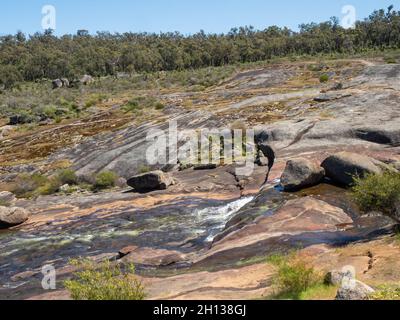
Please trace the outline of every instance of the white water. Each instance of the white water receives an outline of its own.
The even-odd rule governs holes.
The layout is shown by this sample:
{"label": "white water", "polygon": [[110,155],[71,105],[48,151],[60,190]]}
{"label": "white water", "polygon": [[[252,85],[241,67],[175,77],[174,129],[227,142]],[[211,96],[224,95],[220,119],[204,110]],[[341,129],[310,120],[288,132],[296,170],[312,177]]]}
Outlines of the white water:
{"label": "white water", "polygon": [[198,223],[199,222],[203,225],[207,224],[213,227],[209,230],[209,235],[206,240],[206,242],[212,242],[214,238],[225,226],[229,219],[233,217],[237,212],[254,199],[254,197],[245,197],[229,203],[222,206],[204,208],[206,209],[196,210],[194,213]]}

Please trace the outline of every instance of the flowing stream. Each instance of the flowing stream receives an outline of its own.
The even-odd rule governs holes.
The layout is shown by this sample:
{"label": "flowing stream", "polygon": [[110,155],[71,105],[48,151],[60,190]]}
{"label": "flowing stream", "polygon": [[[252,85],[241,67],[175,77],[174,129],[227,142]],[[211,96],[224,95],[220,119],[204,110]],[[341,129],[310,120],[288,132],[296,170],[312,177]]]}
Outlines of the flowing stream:
{"label": "flowing stream", "polygon": [[70,258],[101,255],[106,253],[115,254],[124,246],[135,245],[142,247],[162,248],[189,252],[202,248],[212,241],[217,234],[223,230],[226,224],[239,210],[252,201],[254,197],[245,197],[231,202],[193,198],[183,199],[175,203],[143,211],[133,209],[104,217],[93,215],[86,217],[77,217],[76,220],[57,227],[57,223],[29,232],[22,232],[18,230],[8,231],[0,231],[0,296],[19,298],[18,292],[22,292],[27,285],[26,281],[11,279],[17,274],[29,271],[39,272],[42,266],[49,263],[53,264],[56,268],[65,265]]}

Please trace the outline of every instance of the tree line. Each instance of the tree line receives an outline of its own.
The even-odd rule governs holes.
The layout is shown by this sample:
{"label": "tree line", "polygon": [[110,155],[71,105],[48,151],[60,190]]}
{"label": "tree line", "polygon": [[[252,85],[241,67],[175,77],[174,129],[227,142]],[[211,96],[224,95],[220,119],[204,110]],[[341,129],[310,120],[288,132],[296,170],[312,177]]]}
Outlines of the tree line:
{"label": "tree line", "polygon": [[80,30],[74,35],[55,36],[51,30],[29,36],[21,32],[0,37],[0,84],[7,89],[20,81],[32,81],[45,78],[51,79],[63,77],[75,78],[83,74],[98,76],[114,75],[120,72],[128,73],[179,70],[267,60],[272,58],[293,55],[311,55],[323,53],[352,53],[361,52],[371,49],[400,48],[400,13],[391,6],[387,9],[375,10],[368,18],[357,22],[354,29],[345,29],[340,26],[339,19],[334,17],[327,22],[303,24],[299,26],[299,31],[295,32],[285,27],[272,26],[262,30],[257,30],[252,27],[235,28],[225,34],[207,34],[203,31],[186,37],[180,33],[120,33],[99,32],[95,35],[90,35],[88,31]]}

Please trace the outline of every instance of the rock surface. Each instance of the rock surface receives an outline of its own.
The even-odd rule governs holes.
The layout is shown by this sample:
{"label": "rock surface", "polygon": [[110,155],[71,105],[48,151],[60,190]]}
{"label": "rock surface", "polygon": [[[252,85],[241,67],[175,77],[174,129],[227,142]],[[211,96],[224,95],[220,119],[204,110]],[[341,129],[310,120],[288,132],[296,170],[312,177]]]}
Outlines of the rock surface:
{"label": "rock surface", "polygon": [[[155,267],[166,266],[180,262],[184,261],[184,255],[177,251],[173,251],[161,249],[143,248],[136,248],[124,256],[121,260],[124,263],[132,263],[136,265],[138,264],[142,265]],[[123,249],[119,254],[127,252],[126,247],[124,251]]]}
{"label": "rock surface", "polygon": [[368,174],[378,174],[382,172],[380,168],[375,164],[373,159],[367,156],[362,155],[348,152],[341,152],[327,158],[321,165],[325,170],[327,178],[328,177],[337,183],[348,186],[352,185],[354,181],[353,177],[357,176],[362,177]]}
{"label": "rock surface", "polygon": [[[323,201],[310,197],[305,197],[289,201],[272,215],[256,218],[253,223],[248,222],[243,226],[236,229],[234,225],[230,227],[231,231],[218,239],[207,253],[195,262],[199,265],[203,265],[216,260],[223,259],[227,260],[232,259],[249,258],[257,251],[266,254],[270,253],[277,241],[282,243],[286,242],[280,238],[294,237],[309,233],[320,232],[334,233],[353,224],[353,220],[341,209],[333,206]],[[323,242],[323,234],[319,240]],[[329,243],[329,236],[326,236]],[[262,251],[260,247],[265,248]]]}
{"label": "rock surface", "polygon": [[10,192],[4,191],[2,192],[0,192],[0,203],[12,204],[13,203],[16,201],[16,198],[14,194]]}
{"label": "rock surface", "polygon": [[146,173],[130,178],[127,182],[128,185],[134,189],[139,192],[145,192],[159,190],[166,190],[169,186],[173,184],[173,179],[167,174],[161,171],[154,171],[152,172]]}
{"label": "rock surface", "polygon": [[297,158],[299,159],[289,160],[287,163],[284,172],[281,177],[281,184],[285,191],[295,191],[299,190],[303,188],[314,186],[321,182],[325,175],[325,170],[311,161],[304,158]]}
{"label": "rock surface", "polygon": [[29,217],[28,213],[25,209],[14,207],[9,208],[5,207],[0,207],[0,229],[2,228],[6,228],[16,226],[21,224],[27,221]]}

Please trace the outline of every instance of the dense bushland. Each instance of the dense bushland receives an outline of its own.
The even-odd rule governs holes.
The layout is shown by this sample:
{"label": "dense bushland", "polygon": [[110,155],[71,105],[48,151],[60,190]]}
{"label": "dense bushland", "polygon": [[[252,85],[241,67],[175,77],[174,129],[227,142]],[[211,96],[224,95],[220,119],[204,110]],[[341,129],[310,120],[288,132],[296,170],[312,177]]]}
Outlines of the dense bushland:
{"label": "dense bushland", "polygon": [[400,13],[391,6],[386,10],[382,9],[374,12],[365,20],[357,22],[355,28],[346,30],[340,26],[338,18],[331,18],[330,22],[302,24],[299,31],[295,32],[287,28],[272,26],[264,30],[256,30],[252,27],[233,28],[228,34],[207,34],[202,31],[193,35],[185,36],[177,32],[156,34],[148,33],[135,33],[113,34],[106,32],[101,32],[91,36],[87,31],[81,30],[75,35],[54,36],[51,30],[29,36],[19,32],[15,35],[0,36],[0,85],[4,88],[9,88],[23,80],[29,81],[48,78],[66,77],[72,79],[86,73],[95,76],[116,75],[120,73],[135,73],[190,69],[266,60],[276,57],[299,55],[308,55],[332,53],[349,53],[364,52],[371,49],[381,50],[400,47]]}

